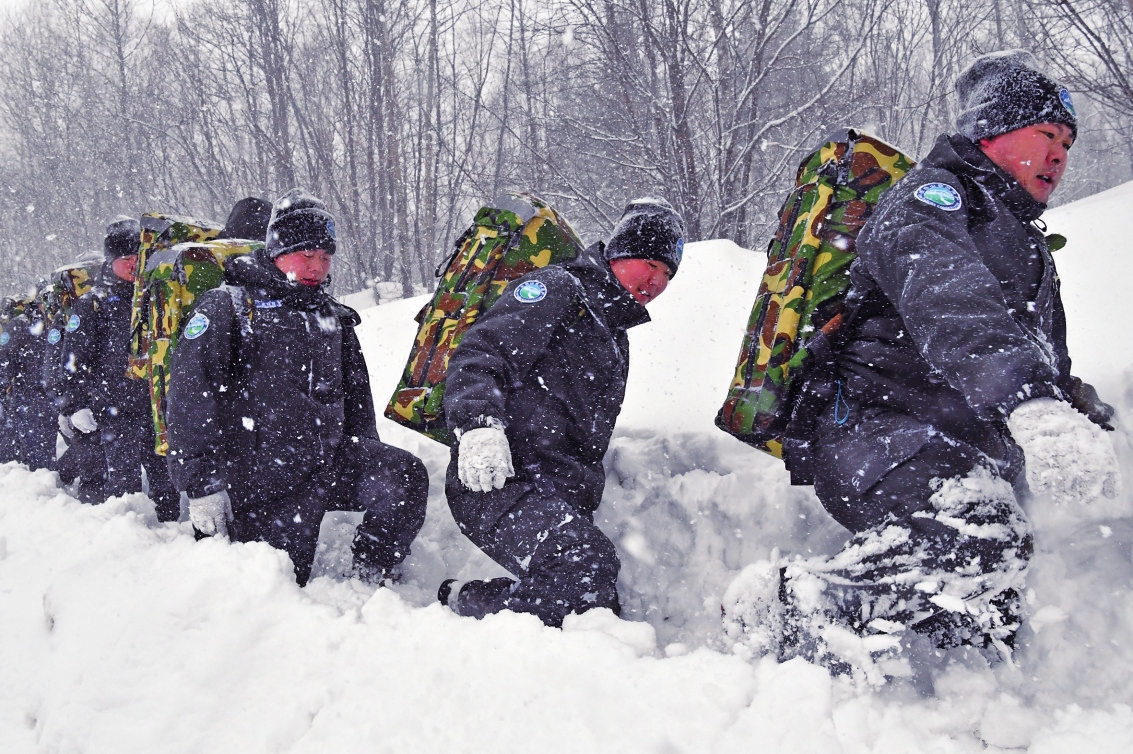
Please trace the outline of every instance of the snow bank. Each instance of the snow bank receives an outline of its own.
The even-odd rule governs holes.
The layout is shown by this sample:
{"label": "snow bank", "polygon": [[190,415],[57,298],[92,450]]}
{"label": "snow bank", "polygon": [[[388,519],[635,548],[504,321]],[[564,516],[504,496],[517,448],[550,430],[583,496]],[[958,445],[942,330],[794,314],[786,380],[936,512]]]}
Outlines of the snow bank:
{"label": "snow bank", "polygon": [[[458,618],[435,604],[435,589],[444,577],[486,577],[501,571],[457,533],[442,494],[447,448],[382,420],[382,437],[423,457],[433,481],[428,518],[407,565],[405,584],[375,592],[345,578],[352,513],[327,517],[311,585],[297,589],[286,556],[263,545],[193,540],[188,524],[160,524],[141,494],[86,507],[58,491],[53,474],[0,465],[0,749],[6,752],[389,751],[936,751],[1128,751],[1133,745],[1133,595],[1133,501],[1128,490],[1089,513],[1034,511],[1037,550],[1026,596],[1032,615],[1014,665],[990,669],[962,654],[934,672],[935,697],[898,684],[873,692],[800,661],[750,663],[728,651],[719,620],[720,597],[738,571],[776,549],[804,557],[835,551],[846,536],[824,513],[809,488],[791,488],[780,465],[713,428],[762,266],[762,255],[715,242],[690,245],[670,291],[650,307],[655,322],[632,331],[632,366],[626,406],[607,460],[608,488],[597,518],[622,553],[623,620],[599,610],[570,620],[562,631],[545,628],[531,616],[503,614],[480,621]],[[1126,389],[1133,357],[1110,313],[1129,247],[1088,240],[1113,212],[1102,195],[1052,212],[1051,227],[1073,238],[1059,257],[1077,371],[1118,406],[1118,425],[1133,409],[1133,391]],[[364,309],[361,333],[379,406],[385,404],[405,363],[422,297]],[[1128,430],[1110,436],[1127,480],[1133,479]],[[1133,184],[1117,191],[1127,207]]]}

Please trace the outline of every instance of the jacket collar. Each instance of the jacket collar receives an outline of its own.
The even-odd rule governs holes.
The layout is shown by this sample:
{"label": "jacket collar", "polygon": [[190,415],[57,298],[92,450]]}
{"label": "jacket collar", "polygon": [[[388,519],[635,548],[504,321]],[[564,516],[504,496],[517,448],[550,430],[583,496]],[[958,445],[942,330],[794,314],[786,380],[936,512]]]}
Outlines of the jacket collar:
{"label": "jacket collar", "polygon": [[637,302],[613,274],[604,255],[604,243],[598,242],[588,248],[574,260],[564,264],[565,268],[580,281],[586,291],[588,305],[597,316],[601,316],[605,323],[612,328],[627,329],[650,321],[650,317],[645,307]]}
{"label": "jacket collar", "polygon": [[951,172],[959,177],[973,180],[1001,201],[1021,223],[1029,223],[1041,216],[1047,207],[1045,203],[1037,202],[1017,180],[998,166],[980,150],[976,144],[962,135],[941,135],[931,152],[922,163],[925,167],[937,167]]}

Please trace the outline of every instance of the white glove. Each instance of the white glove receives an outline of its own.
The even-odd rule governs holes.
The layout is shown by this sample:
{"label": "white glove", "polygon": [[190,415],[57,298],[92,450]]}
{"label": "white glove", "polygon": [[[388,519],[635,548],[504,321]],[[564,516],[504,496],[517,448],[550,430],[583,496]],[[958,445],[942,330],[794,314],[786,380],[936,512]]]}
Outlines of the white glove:
{"label": "white glove", "polygon": [[60,414],[57,419],[58,427],[61,434],[68,439],[72,439],[74,436],[75,429],[71,422],[69,417]]}
{"label": "white glove", "polygon": [[1121,479],[1114,450],[1106,432],[1066,402],[1050,398],[1038,398],[1023,403],[1014,410],[1008,420],[1008,429],[1025,454],[1027,483],[1033,494],[1050,496],[1057,505],[1071,501],[1087,504],[1102,496],[1113,498],[1118,495]]}
{"label": "white glove", "polygon": [[84,408],[72,414],[69,419],[72,426],[84,434],[88,434],[97,430],[98,426],[92,412],[89,408]]}
{"label": "white glove", "polygon": [[233,520],[233,514],[230,498],[227,492],[223,490],[217,493],[198,498],[189,498],[189,510],[190,518],[194,527],[204,535],[228,537],[227,522]]}
{"label": "white glove", "polygon": [[496,427],[483,427],[470,430],[461,435],[458,448],[458,476],[463,485],[473,492],[486,492],[503,487],[507,478],[514,475],[510,447],[504,430]]}

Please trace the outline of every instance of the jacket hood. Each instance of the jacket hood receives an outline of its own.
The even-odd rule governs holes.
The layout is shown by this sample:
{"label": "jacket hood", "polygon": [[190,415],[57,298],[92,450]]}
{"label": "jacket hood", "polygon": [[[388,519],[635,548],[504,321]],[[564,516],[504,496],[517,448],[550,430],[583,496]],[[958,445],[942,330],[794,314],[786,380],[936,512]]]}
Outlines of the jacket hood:
{"label": "jacket hood", "polygon": [[980,150],[976,144],[962,135],[941,135],[930,153],[920,165],[927,167],[943,168],[961,178],[971,179],[998,197],[1020,221],[1025,224],[1039,218],[1047,208],[1046,204],[1035,200],[1017,180],[997,165]]}

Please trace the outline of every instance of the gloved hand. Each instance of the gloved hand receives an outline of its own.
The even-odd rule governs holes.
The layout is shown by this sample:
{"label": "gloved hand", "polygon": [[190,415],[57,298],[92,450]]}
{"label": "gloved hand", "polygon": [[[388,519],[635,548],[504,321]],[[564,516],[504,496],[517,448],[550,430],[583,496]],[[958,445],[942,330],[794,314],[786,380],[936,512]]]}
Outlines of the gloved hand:
{"label": "gloved hand", "polygon": [[496,427],[483,427],[467,431],[460,436],[458,448],[458,476],[462,484],[473,492],[486,492],[503,487],[507,478],[514,475],[509,443],[504,430]]}
{"label": "gloved hand", "polygon": [[1072,501],[1087,504],[1102,496],[1113,498],[1118,495],[1121,479],[1114,450],[1105,432],[1067,402],[1050,398],[1038,398],[1025,402],[1016,408],[1008,419],[1008,428],[1025,455],[1027,483],[1034,494],[1050,496],[1057,505]]}
{"label": "gloved hand", "polygon": [[74,437],[75,429],[68,416],[59,415],[57,421],[59,430],[62,435],[69,440]]}
{"label": "gloved hand", "polygon": [[88,434],[98,429],[98,424],[89,408],[84,408],[72,414],[69,419],[72,426],[79,431]]}
{"label": "gloved hand", "polygon": [[201,534],[228,537],[227,522],[233,520],[233,514],[230,498],[226,490],[197,498],[189,498],[189,514],[193,525]]}
{"label": "gloved hand", "polygon": [[1084,414],[1094,423],[1109,431],[1114,429],[1109,423],[1114,413],[1114,408],[1101,400],[1093,386],[1076,377],[1071,376],[1062,387],[1073,407],[1080,412]]}

